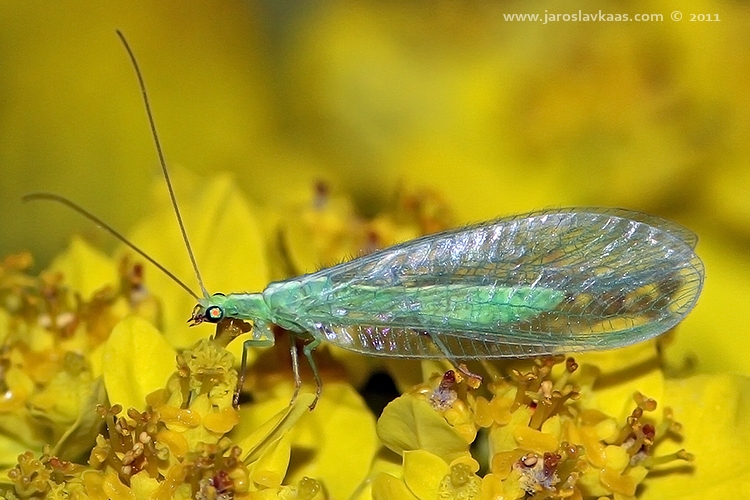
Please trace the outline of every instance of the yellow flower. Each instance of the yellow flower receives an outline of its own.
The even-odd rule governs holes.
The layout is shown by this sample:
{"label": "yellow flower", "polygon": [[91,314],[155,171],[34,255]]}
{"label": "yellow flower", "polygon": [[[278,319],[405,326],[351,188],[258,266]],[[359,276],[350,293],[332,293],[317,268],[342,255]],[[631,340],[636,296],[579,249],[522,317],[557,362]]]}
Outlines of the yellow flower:
{"label": "yellow flower", "polygon": [[[106,393],[93,368],[92,352],[101,345],[101,326],[120,314],[125,296],[124,279],[122,289],[105,288],[94,294],[83,304],[77,286],[85,281],[76,276],[71,285],[65,282],[61,272],[47,272],[36,278],[26,274],[32,260],[24,254],[5,258],[0,269],[0,294],[3,298],[1,333],[3,340],[3,377],[4,403],[0,409],[0,426],[7,442],[0,460],[6,467],[16,461],[19,446],[40,450],[43,444],[50,444],[56,457],[70,459],[78,456],[89,447],[81,442],[96,436],[94,406],[106,402]],[[81,256],[86,253],[82,245],[74,244],[69,255]]]}
{"label": "yellow flower", "polygon": [[[593,366],[580,366],[571,358],[550,358],[527,365],[527,371],[511,370],[508,380],[499,379],[489,385],[490,399],[467,392],[466,382],[456,383],[456,375],[449,371],[431,392],[426,386],[398,398],[386,407],[378,422],[378,436],[387,447],[402,456],[402,471],[397,475],[381,473],[373,478],[372,498],[478,498],[521,498],[525,495],[543,495],[550,498],[581,498],[598,497],[635,498],[636,488],[645,478],[650,468],[677,460],[692,460],[692,455],[682,450],[658,458],[653,455],[655,444],[668,441],[677,428],[668,410],[663,419],[653,419],[646,414],[656,409],[656,401],[635,393],[635,407],[623,421],[590,407],[595,392],[579,390],[573,383],[588,372]],[[483,479],[476,475],[481,467],[469,452],[472,442],[477,450],[485,449],[486,470]],[[460,431],[467,421],[485,432],[479,434]]]}

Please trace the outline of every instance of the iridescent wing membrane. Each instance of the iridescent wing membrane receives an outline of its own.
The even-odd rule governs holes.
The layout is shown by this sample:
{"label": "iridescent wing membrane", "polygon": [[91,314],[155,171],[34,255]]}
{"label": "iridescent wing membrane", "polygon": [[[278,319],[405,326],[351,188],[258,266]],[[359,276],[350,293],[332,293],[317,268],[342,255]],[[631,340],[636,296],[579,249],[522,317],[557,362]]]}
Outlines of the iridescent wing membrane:
{"label": "iridescent wing membrane", "polygon": [[422,237],[267,289],[264,295],[276,313],[317,337],[344,348],[372,355],[420,358],[466,358],[519,357],[619,347],[654,337],[676,325],[694,306],[702,288],[705,269],[693,249],[698,239],[688,230],[662,219],[630,211],[610,209],[564,209],[535,212]]}

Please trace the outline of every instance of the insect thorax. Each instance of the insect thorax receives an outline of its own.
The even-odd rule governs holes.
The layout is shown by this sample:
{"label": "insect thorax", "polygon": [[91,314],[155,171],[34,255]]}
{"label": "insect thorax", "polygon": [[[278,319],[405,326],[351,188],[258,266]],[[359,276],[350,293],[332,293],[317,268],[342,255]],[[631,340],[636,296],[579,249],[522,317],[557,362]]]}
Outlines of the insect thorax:
{"label": "insect thorax", "polygon": [[258,293],[235,293],[227,295],[217,294],[210,297],[203,306],[207,309],[213,306],[218,306],[224,311],[224,317],[242,319],[240,320],[268,323],[273,322],[273,316],[264,299],[262,294]]}

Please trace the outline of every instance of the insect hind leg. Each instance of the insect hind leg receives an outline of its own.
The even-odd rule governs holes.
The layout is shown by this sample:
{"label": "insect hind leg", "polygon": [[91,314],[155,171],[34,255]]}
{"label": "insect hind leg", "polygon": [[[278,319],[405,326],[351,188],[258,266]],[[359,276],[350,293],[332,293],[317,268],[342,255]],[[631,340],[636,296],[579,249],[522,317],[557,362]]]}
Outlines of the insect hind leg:
{"label": "insect hind leg", "polygon": [[[316,384],[316,389],[315,398],[309,408],[313,410],[317,403],[322,393],[322,381],[316,364],[312,354],[315,349],[320,345],[321,341],[320,339],[314,338],[303,347],[303,352],[311,368]],[[297,392],[298,386],[301,382],[298,365],[297,365],[294,373],[296,390],[295,391],[295,397]]]}

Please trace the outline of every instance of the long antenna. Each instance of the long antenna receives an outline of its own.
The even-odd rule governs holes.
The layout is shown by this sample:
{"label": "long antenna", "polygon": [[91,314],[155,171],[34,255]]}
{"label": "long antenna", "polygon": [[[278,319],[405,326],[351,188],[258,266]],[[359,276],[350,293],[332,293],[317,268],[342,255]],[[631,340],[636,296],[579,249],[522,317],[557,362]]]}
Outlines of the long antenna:
{"label": "long antenna", "polygon": [[150,127],[158,155],[159,161],[168,189],[171,201],[186,248],[193,268],[200,288],[205,298],[209,298],[209,293],[205,287],[191,246],[188,237],[178,205],[173,187],[157,132],[144,80],[135,56],[122,32],[118,30],[115,31],[122,42],[130,58],[136,74],[141,92]]}
{"label": "long antenna", "polygon": [[50,193],[31,193],[22,197],[23,202],[46,200],[58,202],[72,209],[101,227],[125,244],[155,266],[179,285],[198,301],[201,300],[199,296],[182,281],[166,268],[147,254],[133,243],[112,227],[91,213],[75,203],[62,196]]}

